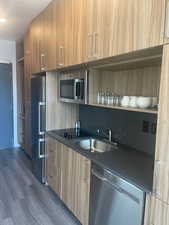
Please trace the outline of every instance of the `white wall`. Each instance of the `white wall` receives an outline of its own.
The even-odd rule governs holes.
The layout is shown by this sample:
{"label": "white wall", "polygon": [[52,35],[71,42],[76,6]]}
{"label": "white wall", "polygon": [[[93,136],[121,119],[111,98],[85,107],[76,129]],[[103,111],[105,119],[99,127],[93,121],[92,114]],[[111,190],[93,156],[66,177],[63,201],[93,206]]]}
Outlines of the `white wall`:
{"label": "white wall", "polygon": [[17,132],[17,85],[16,68],[16,43],[13,41],[0,40],[0,62],[2,63],[9,62],[7,63],[12,63],[13,71],[13,109],[14,127],[14,147],[18,147]]}

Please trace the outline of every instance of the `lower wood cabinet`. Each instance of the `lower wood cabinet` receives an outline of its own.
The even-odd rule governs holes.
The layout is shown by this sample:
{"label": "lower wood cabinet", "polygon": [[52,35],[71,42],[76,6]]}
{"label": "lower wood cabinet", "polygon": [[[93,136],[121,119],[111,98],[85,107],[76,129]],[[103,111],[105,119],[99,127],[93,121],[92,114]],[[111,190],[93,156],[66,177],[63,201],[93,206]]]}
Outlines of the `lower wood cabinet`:
{"label": "lower wood cabinet", "polygon": [[169,225],[169,205],[156,198],[155,196],[151,196],[147,195],[146,201],[145,216],[144,225]]}
{"label": "lower wood cabinet", "polygon": [[47,158],[47,178],[49,186],[57,193],[60,198],[74,214],[79,220],[83,225],[88,225],[89,215],[89,206],[90,184],[90,172],[91,164],[90,160],[57,141],[53,139],[48,137],[46,142],[47,152],[48,157]]}

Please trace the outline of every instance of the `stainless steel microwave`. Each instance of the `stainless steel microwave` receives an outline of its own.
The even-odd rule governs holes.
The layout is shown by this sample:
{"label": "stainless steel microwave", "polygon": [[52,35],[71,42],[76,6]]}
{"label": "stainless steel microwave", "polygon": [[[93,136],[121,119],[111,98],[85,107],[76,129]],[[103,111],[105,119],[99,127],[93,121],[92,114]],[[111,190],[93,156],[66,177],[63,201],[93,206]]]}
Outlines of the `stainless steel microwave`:
{"label": "stainless steel microwave", "polygon": [[65,74],[60,76],[59,87],[59,97],[61,102],[76,103],[83,104],[87,104],[88,102],[88,71],[86,70],[84,71],[82,71],[69,74]]}

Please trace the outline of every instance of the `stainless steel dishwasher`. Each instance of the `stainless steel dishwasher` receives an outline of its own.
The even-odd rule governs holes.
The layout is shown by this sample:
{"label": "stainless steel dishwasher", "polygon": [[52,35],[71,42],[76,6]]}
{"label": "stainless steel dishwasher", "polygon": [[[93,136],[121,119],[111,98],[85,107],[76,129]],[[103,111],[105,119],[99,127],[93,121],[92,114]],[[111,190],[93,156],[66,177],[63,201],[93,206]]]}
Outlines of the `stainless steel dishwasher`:
{"label": "stainless steel dishwasher", "polygon": [[91,180],[90,206],[90,218],[89,225],[142,225],[143,223],[144,212],[145,204],[145,193],[133,185],[118,177],[114,175],[108,171],[101,168],[96,165],[92,165]]}

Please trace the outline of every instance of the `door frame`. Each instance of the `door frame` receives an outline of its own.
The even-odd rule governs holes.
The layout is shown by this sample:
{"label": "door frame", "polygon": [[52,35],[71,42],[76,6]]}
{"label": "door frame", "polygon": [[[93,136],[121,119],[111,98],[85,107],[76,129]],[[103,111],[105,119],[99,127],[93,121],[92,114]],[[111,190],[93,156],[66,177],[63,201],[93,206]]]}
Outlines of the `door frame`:
{"label": "door frame", "polygon": [[17,81],[16,64],[16,58],[13,60],[12,61],[4,58],[0,58],[0,63],[5,64],[11,64],[12,66],[12,85],[13,99],[12,97],[13,101],[13,147],[20,147],[20,145],[18,143],[17,132],[18,134],[17,119],[17,102],[18,104],[17,99]]}

